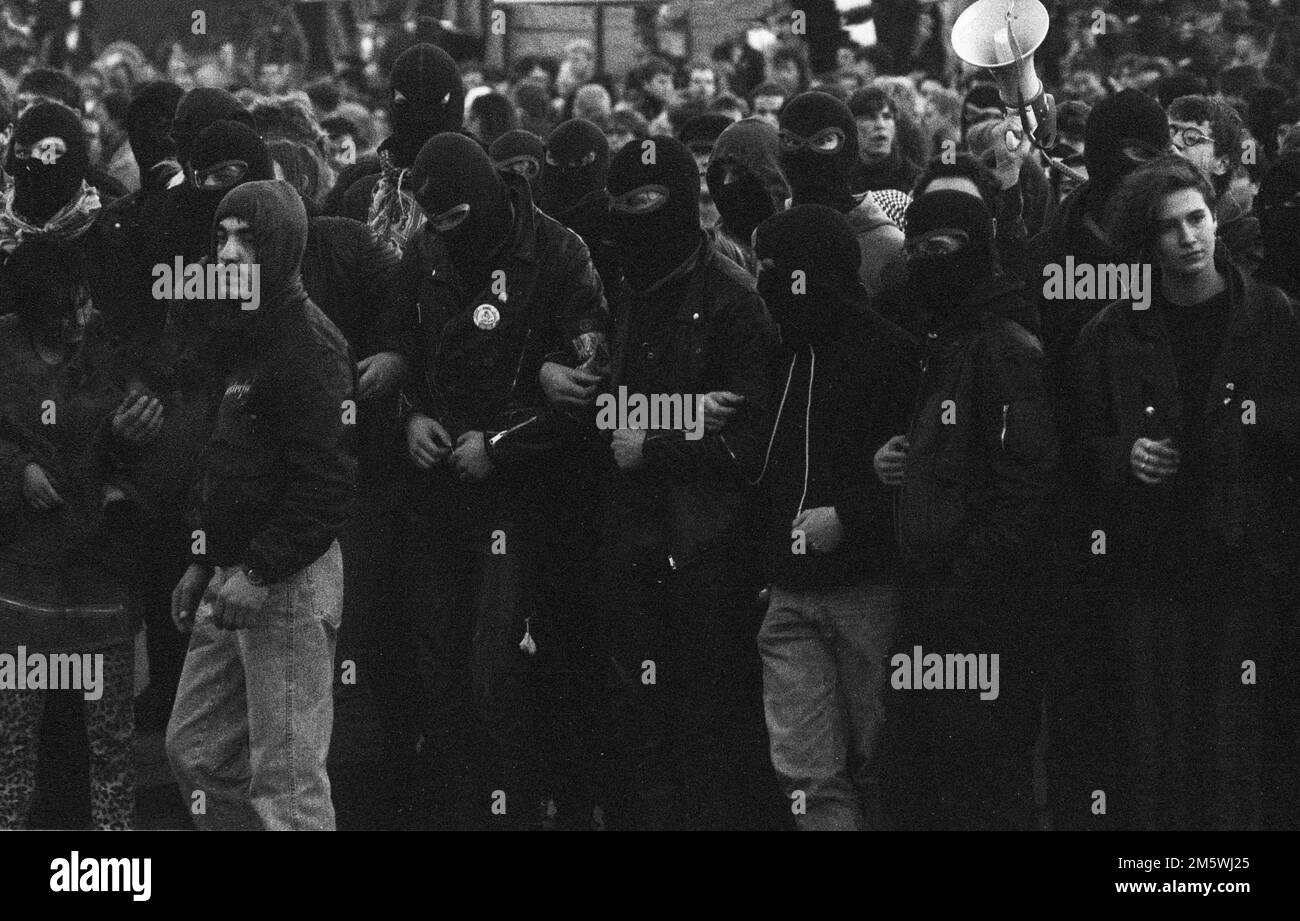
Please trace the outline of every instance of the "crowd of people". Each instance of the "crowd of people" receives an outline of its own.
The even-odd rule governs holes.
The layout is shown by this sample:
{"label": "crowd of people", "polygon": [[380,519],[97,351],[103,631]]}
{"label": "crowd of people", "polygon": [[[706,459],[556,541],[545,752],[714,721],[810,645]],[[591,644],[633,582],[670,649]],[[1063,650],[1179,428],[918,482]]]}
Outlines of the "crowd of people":
{"label": "crowd of people", "polygon": [[[420,40],[394,49],[379,81],[346,67],[329,79],[269,60],[250,74],[221,54],[191,68],[121,48],[74,73],[26,62],[0,97],[5,149],[0,245],[0,652],[103,653],[104,693],[84,706],[94,826],[134,827],[133,736],[166,726],[166,753],[193,824],[203,829],[334,829],[329,769],[336,693],[363,689],[383,740],[375,787],[398,792],[392,827],[624,829],[1285,829],[1297,825],[1297,484],[1300,444],[1300,83],[1294,11],[1278,5],[1132,2],[1097,17],[1064,4],[1037,62],[1057,109],[1055,141],[1037,145],[986,72],[957,72],[937,4],[881,24],[876,46],[806,37],[778,14],[769,44],[723,43],[708,61],[648,56],[617,82],[598,72],[589,42],[518,61],[508,75]],[[27,826],[37,785],[49,690],[0,689],[0,828]],[[157,280],[175,265],[253,276],[257,303]],[[684,408],[684,423],[656,425],[604,410],[632,395]],[[135,696],[134,639],[146,626],[149,688]],[[355,638],[356,661],[338,656],[339,630]]]}

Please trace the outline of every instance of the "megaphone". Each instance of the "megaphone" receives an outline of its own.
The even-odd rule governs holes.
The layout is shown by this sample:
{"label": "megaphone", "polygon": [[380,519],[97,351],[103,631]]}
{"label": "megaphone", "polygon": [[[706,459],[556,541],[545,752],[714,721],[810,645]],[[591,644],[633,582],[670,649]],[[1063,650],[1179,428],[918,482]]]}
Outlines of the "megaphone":
{"label": "megaphone", "polygon": [[1055,118],[1051,98],[1047,95],[1034,67],[1033,56],[1049,31],[1049,13],[1039,0],[979,0],[961,13],[953,27],[952,42],[956,55],[970,65],[987,69],[997,83],[1004,103],[1018,110],[1025,130],[1036,146],[1046,150],[1053,144],[1055,133]]}

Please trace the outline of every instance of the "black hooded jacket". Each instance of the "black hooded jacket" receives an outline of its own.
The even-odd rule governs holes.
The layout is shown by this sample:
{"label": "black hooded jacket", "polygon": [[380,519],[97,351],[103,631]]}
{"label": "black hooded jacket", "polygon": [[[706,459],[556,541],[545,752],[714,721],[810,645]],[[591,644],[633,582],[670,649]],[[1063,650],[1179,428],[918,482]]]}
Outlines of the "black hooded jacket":
{"label": "black hooded jacket", "polygon": [[206,561],[215,565],[246,564],[269,583],[284,580],[316,560],[340,535],[351,509],[355,488],[356,462],[351,452],[352,428],[347,406],[355,401],[355,373],[348,346],[340,332],[310,300],[301,285],[300,266],[307,239],[306,213],[298,194],[288,183],[259,181],[238,186],[224,198],[215,217],[240,216],[253,230],[261,273],[261,305],[239,332],[240,341],[201,469],[194,520],[207,536]]}
{"label": "black hooded jacket", "polygon": [[1035,312],[1019,281],[997,275],[964,298],[952,315],[930,330],[911,425],[904,483],[898,497],[897,518],[901,559],[908,572],[949,581],[955,588],[988,586],[1035,569],[1057,482],[1057,438],[1043,373],[1043,349],[1031,329]]}

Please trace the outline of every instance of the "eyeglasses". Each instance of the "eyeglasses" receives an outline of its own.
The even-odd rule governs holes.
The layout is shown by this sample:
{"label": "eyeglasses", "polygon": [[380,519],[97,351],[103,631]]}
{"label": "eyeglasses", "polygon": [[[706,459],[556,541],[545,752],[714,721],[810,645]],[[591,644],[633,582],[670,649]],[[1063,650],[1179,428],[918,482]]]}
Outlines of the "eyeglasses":
{"label": "eyeglasses", "polygon": [[242,160],[233,160],[222,162],[194,173],[194,184],[197,188],[207,190],[217,190],[229,188],[241,181],[247,172],[249,166],[247,162]]}
{"label": "eyeglasses", "polygon": [[1213,143],[1213,138],[1194,126],[1190,126],[1179,129],[1174,126],[1170,126],[1170,138],[1181,149],[1188,149],[1206,143]]}
{"label": "eyeglasses", "polygon": [[782,152],[791,152],[806,148],[816,153],[829,155],[838,152],[845,143],[845,133],[837,128],[831,127],[822,130],[807,138],[785,129],[779,130],[780,144]]}

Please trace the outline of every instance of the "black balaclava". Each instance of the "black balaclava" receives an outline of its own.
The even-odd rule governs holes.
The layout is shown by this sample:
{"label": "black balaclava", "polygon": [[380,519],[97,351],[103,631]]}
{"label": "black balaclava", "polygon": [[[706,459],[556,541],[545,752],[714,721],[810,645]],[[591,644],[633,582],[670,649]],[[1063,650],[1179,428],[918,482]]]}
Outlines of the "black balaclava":
{"label": "black balaclava", "polygon": [[906,251],[909,283],[920,296],[922,306],[943,318],[954,319],[954,308],[991,278],[995,271],[994,228],[991,214],[978,196],[951,190],[940,190],[920,195],[908,208],[906,219]]}
{"label": "black balaclava", "polygon": [[816,345],[843,335],[845,321],[864,304],[867,296],[859,276],[860,248],[851,224],[843,214],[823,205],[799,205],[766,220],[757,227],[755,254],[760,261],[758,289],[775,321],[780,325],[783,342],[795,348],[808,341]]}
{"label": "black balaclava", "polygon": [[302,198],[295,188],[285,181],[272,179],[247,182],[229,191],[221,200],[214,215],[212,226],[214,237],[219,222],[231,216],[247,223],[251,230],[258,266],[262,304],[258,311],[246,311],[255,314],[269,306],[276,306],[296,296],[304,296],[301,278],[301,263],[305,251],[308,231],[308,218]]}
{"label": "black balaclava", "polygon": [[[419,152],[412,171],[414,195],[428,217],[427,232],[437,233],[457,271],[468,286],[475,289],[485,283],[493,256],[509,238],[514,221],[506,181],[494,168],[487,154],[475,140],[459,133],[441,133],[430,139]],[[437,218],[467,204],[469,213],[457,226],[448,230],[437,230]]]}
{"label": "black balaclava", "polygon": [[1167,115],[1156,101],[1140,91],[1129,89],[1102,100],[1089,113],[1085,129],[1085,162],[1096,208],[1100,209],[1123,178],[1140,164],[1142,157],[1150,158],[1168,152],[1170,145]]}
{"label": "black balaclava", "polygon": [[525,176],[535,198],[537,190],[537,184],[545,157],[545,145],[541,138],[531,132],[521,129],[513,129],[498,137],[489,148],[489,156],[495,168],[504,172],[512,172]]}
{"label": "black balaclava", "polygon": [[[57,212],[77,198],[87,171],[89,156],[88,143],[78,114],[60,103],[41,103],[31,107],[18,121],[4,167],[14,180],[14,211],[32,224],[43,225]],[[28,155],[21,159],[16,155],[19,145],[28,148]]]}
{"label": "black balaclava", "polygon": [[[193,146],[190,159],[193,177],[206,183],[205,187],[195,188],[191,185],[189,194],[196,210],[201,212],[204,224],[210,223],[212,214],[231,189],[244,182],[270,180],[275,178],[273,163],[266,144],[255,131],[242,123],[227,121],[219,121],[207,127],[198,137]],[[240,173],[232,161],[242,161],[247,164],[247,169]]]}
{"label": "black balaclava", "polygon": [[610,224],[628,284],[635,290],[645,290],[684,264],[700,246],[702,238],[699,197],[699,174],[694,158],[686,146],[671,137],[657,136],[644,141],[629,143],[616,154],[610,166],[608,188],[611,199]]}
{"label": "black balaclava", "polygon": [[[965,147],[968,130],[978,121],[972,121],[971,115],[968,111],[968,107],[973,107],[979,109],[1001,108],[1005,111],[1006,106],[997,87],[987,84],[977,84],[968,91],[963,100],[961,112],[960,131],[961,144]],[[979,122],[987,119],[980,115]]]}
{"label": "black balaclava", "polygon": [[194,143],[203,130],[215,122],[223,120],[241,122],[251,128],[256,128],[252,114],[230,93],[221,89],[209,87],[201,87],[190,91],[183,97],[177,107],[172,128],[172,137],[175,143],[177,160],[184,166],[188,163]]}
{"label": "black balaclava", "polygon": [[572,119],[561,124],[552,131],[547,140],[545,162],[538,186],[537,204],[542,210],[556,218],[566,214],[589,196],[606,188],[610,162],[608,142],[598,126],[584,119]]}
{"label": "black balaclava", "polygon": [[457,131],[462,128],[464,115],[464,85],[454,60],[441,48],[428,44],[418,44],[402,53],[395,62],[389,76],[393,135],[385,144],[398,167],[411,167],[426,141],[440,133]]}
{"label": "black balaclava", "polygon": [[780,114],[781,167],[792,191],[793,204],[822,204],[842,212],[852,210],[857,204],[852,192],[852,182],[858,166],[859,150],[856,123],[846,104],[833,96],[819,92],[808,92],[797,96],[788,103]]}
{"label": "black balaclava", "polygon": [[173,82],[155,81],[144,85],[133,96],[127,110],[125,126],[133,156],[139,168],[142,180],[158,164],[177,158],[176,144],[172,136],[173,123],[178,105],[185,92]]}
{"label": "black balaclava", "polygon": [[1259,216],[1261,235],[1264,251],[1263,267],[1270,280],[1285,287],[1293,297],[1300,292],[1300,152],[1291,152],[1280,157],[1265,175],[1254,205]]}
{"label": "black balaclava", "polygon": [[[761,119],[746,119],[733,124],[722,132],[713,148],[706,176],[709,189],[726,230],[745,243],[750,242],[754,230],[762,221],[783,209],[789,191],[780,168],[780,144],[777,130]],[[733,174],[731,182],[724,182],[729,171]]]}

